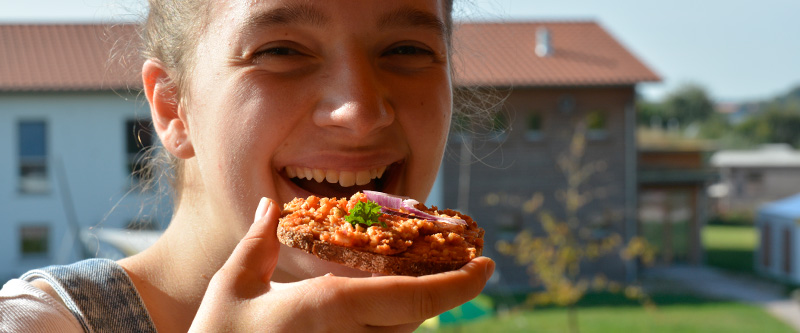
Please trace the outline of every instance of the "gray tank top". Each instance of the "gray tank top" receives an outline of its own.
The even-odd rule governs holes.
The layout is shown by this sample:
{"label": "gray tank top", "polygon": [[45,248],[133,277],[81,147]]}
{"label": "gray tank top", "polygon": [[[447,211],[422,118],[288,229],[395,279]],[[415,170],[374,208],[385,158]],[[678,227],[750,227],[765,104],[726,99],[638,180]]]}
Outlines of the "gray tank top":
{"label": "gray tank top", "polygon": [[51,266],[30,271],[22,275],[21,279],[30,282],[36,279],[43,279],[50,284],[63,300],[67,307],[82,326],[85,332],[156,332],[155,327],[136,289],[124,269],[115,262],[107,259],[89,259],[69,265],[61,266]]}

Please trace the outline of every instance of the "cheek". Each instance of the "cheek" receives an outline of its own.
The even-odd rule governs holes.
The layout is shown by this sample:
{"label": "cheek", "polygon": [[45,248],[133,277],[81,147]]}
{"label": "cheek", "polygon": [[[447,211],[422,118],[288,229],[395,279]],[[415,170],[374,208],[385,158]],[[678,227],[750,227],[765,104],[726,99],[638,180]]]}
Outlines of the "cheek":
{"label": "cheek", "polygon": [[443,86],[437,89],[431,89],[429,85],[427,90],[418,89],[406,96],[409,103],[396,113],[407,138],[411,153],[407,166],[405,194],[418,199],[426,198],[435,180],[437,172],[441,162],[448,134],[451,114],[451,94],[448,86]]}
{"label": "cheek", "polygon": [[[419,93],[415,104],[406,106],[410,111],[400,111],[400,120],[413,149],[426,151],[427,155],[433,152],[443,151],[449,129],[451,113],[451,99],[449,90],[445,89],[437,90]],[[438,156],[430,156],[434,159],[438,160]],[[423,98],[419,99],[421,95]]]}
{"label": "cheek", "polygon": [[271,158],[288,131],[290,118],[277,116],[282,110],[277,107],[284,104],[280,101],[272,99],[274,96],[261,93],[257,88],[242,92],[233,92],[219,91],[210,102],[205,104],[197,116],[196,124],[199,129],[194,137],[198,141],[196,153],[205,182],[213,183],[209,188],[220,189],[219,193],[211,195],[220,196],[229,204],[248,203],[262,196],[274,197],[278,194],[274,187],[272,175]]}

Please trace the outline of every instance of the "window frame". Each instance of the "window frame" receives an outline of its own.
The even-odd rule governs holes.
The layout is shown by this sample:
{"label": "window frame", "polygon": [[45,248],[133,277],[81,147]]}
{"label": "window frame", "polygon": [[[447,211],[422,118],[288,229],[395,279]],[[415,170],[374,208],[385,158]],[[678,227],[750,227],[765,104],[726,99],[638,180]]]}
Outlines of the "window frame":
{"label": "window frame", "polygon": [[498,110],[492,114],[488,140],[492,142],[504,142],[508,139],[509,133],[511,129],[511,121],[509,116],[509,112],[505,110]]}
{"label": "window frame", "polygon": [[[53,229],[51,223],[43,222],[28,222],[24,223],[20,223],[17,228],[17,234],[19,257],[22,260],[26,260],[47,259],[51,257],[52,249],[52,241]],[[25,231],[27,229],[43,229],[44,233],[43,238],[44,246],[43,250],[31,252],[25,250],[26,246],[26,242]],[[32,230],[28,233],[34,233],[38,230]]]}
{"label": "window frame", "polygon": [[[51,173],[52,165],[50,157],[51,143],[50,127],[46,118],[21,118],[16,121],[16,138],[17,178],[17,193],[23,195],[47,195],[51,193],[52,189]],[[43,136],[42,140],[43,144],[43,155],[39,156],[23,156],[23,124],[41,123]],[[29,175],[25,175],[24,169],[30,167],[42,167],[43,173],[42,177],[32,177]],[[41,181],[40,188],[26,184],[32,182]]]}
{"label": "window frame", "polygon": [[[609,135],[608,122],[608,112],[604,110],[600,109],[595,109],[587,112],[584,118],[586,122],[586,139],[593,141],[599,141],[608,139]],[[601,123],[599,128],[593,128],[593,126],[590,122],[593,120],[591,118],[596,115],[600,116],[599,120]]]}
{"label": "window frame", "polygon": [[[544,113],[538,110],[534,110],[527,113],[526,122],[526,127],[524,136],[527,142],[538,142],[543,141],[545,136],[544,131]],[[531,124],[534,118],[539,118],[535,121],[538,123],[538,128],[533,130]]]}

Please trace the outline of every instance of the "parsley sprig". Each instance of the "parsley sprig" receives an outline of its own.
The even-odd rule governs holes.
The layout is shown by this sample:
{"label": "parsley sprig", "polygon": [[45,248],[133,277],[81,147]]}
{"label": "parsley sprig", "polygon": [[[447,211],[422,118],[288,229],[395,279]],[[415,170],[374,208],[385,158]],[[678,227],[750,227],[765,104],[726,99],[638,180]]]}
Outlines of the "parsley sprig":
{"label": "parsley sprig", "polygon": [[372,201],[367,200],[366,202],[362,201],[357,203],[350,211],[349,215],[344,217],[345,220],[354,226],[361,224],[368,227],[374,224],[379,224],[386,229],[387,225],[383,222],[378,220],[381,215],[382,217],[381,206]]}

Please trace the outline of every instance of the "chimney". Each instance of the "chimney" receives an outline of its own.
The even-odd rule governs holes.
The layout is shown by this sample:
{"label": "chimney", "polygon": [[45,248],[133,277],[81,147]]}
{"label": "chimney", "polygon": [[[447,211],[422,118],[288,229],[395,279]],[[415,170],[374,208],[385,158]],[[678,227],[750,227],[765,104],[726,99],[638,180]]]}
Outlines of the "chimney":
{"label": "chimney", "polygon": [[535,53],[540,57],[547,57],[553,55],[553,50],[551,40],[551,35],[549,30],[545,27],[539,27],[536,32],[536,42]]}

